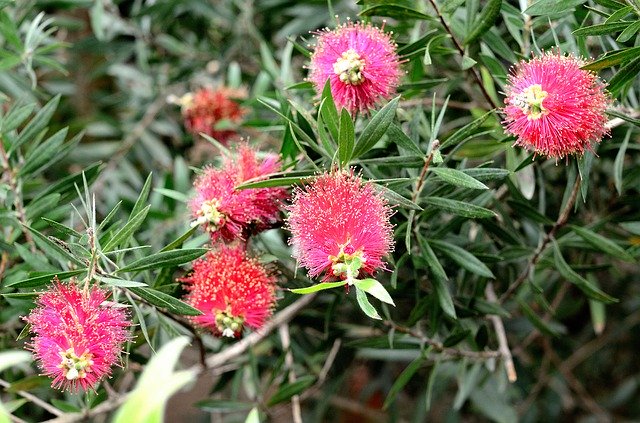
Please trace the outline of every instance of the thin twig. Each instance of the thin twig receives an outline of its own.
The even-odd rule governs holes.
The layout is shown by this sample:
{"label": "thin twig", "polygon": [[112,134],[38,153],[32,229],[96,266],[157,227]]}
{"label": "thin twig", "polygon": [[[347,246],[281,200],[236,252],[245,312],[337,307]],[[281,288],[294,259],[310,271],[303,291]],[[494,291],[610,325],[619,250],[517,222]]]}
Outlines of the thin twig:
{"label": "thin twig", "polygon": [[[283,349],[285,352],[285,367],[288,371],[288,380],[291,384],[297,381],[294,369],[294,364],[293,355],[291,349],[291,345],[289,327],[287,323],[286,323],[279,326],[279,334],[282,344]],[[294,395],[291,399],[293,423],[303,423],[300,402],[300,395]]]}
{"label": "thin twig", "polygon": [[[508,380],[512,383],[516,382],[517,376],[511,352],[509,348],[504,325],[501,318],[497,315],[489,315],[488,317],[492,322],[499,344],[499,350],[502,356],[503,361],[508,378]],[[493,284],[490,282],[486,284],[485,293],[488,302],[497,303],[497,297],[493,288]]]}
{"label": "thin twig", "polygon": [[210,356],[206,360],[207,369],[214,369],[241,355],[248,349],[261,341],[282,324],[288,322],[299,312],[312,302],[316,294],[308,294],[295,301],[295,302],[276,314],[261,328],[250,334],[232,346]]}
{"label": "thin twig", "polygon": [[[434,9],[442,25],[445,30],[450,36],[452,40],[454,45],[458,51],[461,57],[465,57],[465,52],[463,47],[456,38],[448,24],[446,22],[437,5],[434,0],[428,0]],[[471,75],[480,89],[483,95],[492,108],[496,110],[500,108],[485,88],[480,76],[474,67],[470,67],[468,70]]]}
{"label": "thin twig", "polygon": [[[39,406],[48,412],[56,416],[60,416],[64,415],[64,412],[48,403],[33,395],[25,391],[20,390],[15,392],[17,394],[29,401]],[[0,386],[8,389],[11,385],[10,383],[0,378]]]}
{"label": "thin twig", "polygon": [[607,411],[600,406],[591,396],[581,383],[573,374],[570,370],[562,366],[562,361],[553,348],[548,338],[544,338],[544,343],[545,353],[548,354],[552,362],[558,369],[570,387],[574,391],[585,408],[597,417],[599,421],[606,422],[612,421]]}
{"label": "thin twig", "polygon": [[561,212],[556,222],[540,243],[530,260],[528,262],[523,270],[515,281],[511,284],[500,298],[498,302],[501,304],[511,297],[520,286],[528,277],[532,269],[537,263],[541,257],[544,251],[554,237],[558,230],[565,225],[577,199],[581,183],[581,179],[577,177],[570,196],[564,208]]}
{"label": "thin twig", "polygon": [[149,126],[153,123],[157,115],[166,103],[166,92],[160,91],[157,97],[147,108],[144,114],[140,120],[127,135],[122,141],[121,145],[116,152],[112,155],[108,161],[105,169],[98,176],[94,184],[93,192],[99,192],[104,182],[104,178],[112,172],[127,154],[136,144]]}
{"label": "thin twig", "polygon": [[413,329],[398,325],[391,321],[386,321],[383,323],[399,332],[405,333],[432,347],[433,351],[454,357],[465,357],[475,359],[483,360],[491,358],[497,358],[501,356],[501,352],[489,350],[490,351],[475,351],[463,350],[447,347],[446,347],[440,342],[427,337],[421,333]]}

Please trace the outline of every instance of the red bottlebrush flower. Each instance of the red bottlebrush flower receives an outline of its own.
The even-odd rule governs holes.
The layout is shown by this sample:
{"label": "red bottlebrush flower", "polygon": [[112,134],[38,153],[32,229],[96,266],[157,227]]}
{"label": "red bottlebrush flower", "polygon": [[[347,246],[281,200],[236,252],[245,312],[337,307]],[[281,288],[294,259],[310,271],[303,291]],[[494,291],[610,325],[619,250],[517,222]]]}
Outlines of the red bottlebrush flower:
{"label": "red bottlebrush flower", "polygon": [[506,90],[505,106],[503,110],[505,117],[506,131],[518,137],[516,144],[545,156],[559,158],[572,154],[583,154],[585,149],[591,149],[591,144],[599,142],[608,131],[605,126],[607,119],[605,111],[611,102],[603,84],[593,72],[581,69],[584,63],[572,55],[567,56],[556,53],[546,53],[529,61],[519,63],[510,77]]}
{"label": "red bottlebrush flower", "polygon": [[[289,243],[293,246],[294,254],[300,265],[307,268],[312,277],[326,271],[325,280],[336,278],[346,280],[357,278],[362,272],[372,274],[379,268],[385,269],[382,258],[393,249],[393,231],[389,220],[393,212],[381,195],[375,192],[372,183],[363,183],[360,177],[351,172],[336,171],[317,176],[307,187],[295,189],[293,202],[288,208],[287,228],[293,233]],[[357,274],[352,273],[357,268]]]}
{"label": "red bottlebrush flower", "polygon": [[186,298],[186,302],[204,314],[192,317],[195,324],[211,330],[216,336],[237,337],[241,334],[244,324],[256,330],[261,327],[272,312],[275,302],[276,279],[255,259],[248,257],[242,245],[231,247],[221,245],[218,250],[208,252],[205,258],[196,260],[193,264],[193,272],[182,280],[189,292]]}
{"label": "red bottlebrush flower", "polygon": [[231,137],[237,133],[233,130],[229,129],[217,129],[218,125],[225,120],[229,123],[236,124],[240,123],[246,112],[234,98],[242,98],[247,95],[241,90],[233,89],[225,87],[221,87],[216,89],[208,88],[202,88],[193,93],[189,93],[182,97],[179,102],[182,106],[182,112],[186,129],[190,133],[196,136],[203,133],[212,137],[225,145]]}
{"label": "red bottlebrush flower", "polygon": [[352,114],[357,111],[366,112],[380,100],[389,98],[395,91],[401,77],[400,61],[396,51],[396,45],[392,40],[390,34],[385,33],[383,29],[375,27],[370,24],[356,23],[350,21],[332,30],[326,29],[317,33],[317,44],[311,58],[309,79],[320,94],[329,78],[333,98],[338,108],[344,107]]}
{"label": "red bottlebrush flower", "polygon": [[280,202],[288,196],[285,188],[266,188],[235,190],[236,186],[250,179],[257,179],[279,170],[280,164],[277,156],[269,155],[260,162],[256,156],[256,151],[245,145],[241,145],[235,157],[224,157],[222,169],[208,168],[194,182],[196,194],[189,204],[195,219],[194,225],[202,224],[209,233],[214,241],[221,237],[228,242],[237,239],[245,239],[249,234],[259,232],[279,221]]}
{"label": "red bottlebrush flower", "polygon": [[124,310],[105,302],[109,293],[96,286],[91,287],[88,291],[81,291],[74,282],[65,286],[55,277],[49,290],[41,294],[36,301],[37,305],[25,319],[31,326],[30,330],[35,336],[28,348],[32,350],[44,374],[52,378],[52,387],[75,392],[92,388],[103,378],[111,376],[111,366],[119,364],[119,359],[123,344],[129,338],[127,328],[131,325]]}

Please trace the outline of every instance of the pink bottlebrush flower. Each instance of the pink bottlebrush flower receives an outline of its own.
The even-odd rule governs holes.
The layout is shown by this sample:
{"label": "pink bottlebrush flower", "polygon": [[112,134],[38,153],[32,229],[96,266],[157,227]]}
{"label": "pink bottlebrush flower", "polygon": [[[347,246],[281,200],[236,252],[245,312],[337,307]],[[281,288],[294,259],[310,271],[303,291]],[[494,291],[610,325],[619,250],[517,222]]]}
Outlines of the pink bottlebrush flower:
{"label": "pink bottlebrush flower", "polygon": [[506,90],[505,106],[502,111],[506,116],[504,121],[506,131],[518,137],[516,144],[545,156],[559,158],[572,154],[582,155],[586,149],[591,149],[591,144],[599,142],[608,131],[605,126],[607,119],[605,112],[611,101],[603,84],[593,72],[581,69],[584,64],[581,60],[571,55],[567,56],[556,53],[545,53],[540,56],[518,64],[510,77]]}
{"label": "pink bottlebrush flower", "polygon": [[75,392],[92,388],[102,379],[111,375],[111,366],[119,364],[119,359],[123,344],[129,338],[128,331],[130,323],[124,310],[106,302],[108,292],[94,285],[87,291],[81,291],[75,283],[63,284],[55,277],[53,283],[48,291],[42,293],[36,301],[36,306],[24,320],[31,325],[30,332],[35,335],[28,347],[34,354],[44,374],[52,378],[52,387]]}
{"label": "pink bottlebrush flower", "polygon": [[181,279],[189,292],[186,297],[186,302],[204,314],[192,317],[193,322],[202,327],[210,329],[216,336],[237,337],[241,334],[244,324],[255,329],[260,328],[271,314],[275,304],[276,279],[255,259],[248,257],[242,245],[231,247],[222,244],[217,251],[211,251],[202,259],[196,260],[193,264],[193,271],[186,277]]}
{"label": "pink bottlebrush flower", "polygon": [[231,137],[237,133],[233,130],[229,129],[218,129],[217,126],[223,121],[233,124],[239,124],[246,112],[234,98],[244,98],[247,94],[242,90],[235,89],[224,87],[220,87],[216,89],[210,88],[202,88],[193,93],[189,93],[184,96],[178,101],[182,106],[182,112],[185,126],[188,132],[195,136],[201,133],[208,135],[222,143],[226,144]]}
{"label": "pink bottlebrush flower", "polygon": [[396,45],[392,40],[390,34],[385,33],[382,28],[375,27],[370,24],[356,23],[350,21],[332,30],[326,29],[317,33],[317,44],[311,57],[309,78],[320,95],[328,79],[330,80],[332,97],[339,109],[344,107],[353,115],[356,111],[367,112],[380,100],[389,98],[395,91],[401,77],[400,61],[396,51]]}
{"label": "pink bottlebrush flower", "polygon": [[260,162],[254,150],[243,144],[234,157],[224,157],[222,169],[208,167],[194,182],[196,195],[189,204],[195,220],[194,225],[203,225],[214,241],[221,238],[228,242],[238,239],[245,239],[248,235],[267,229],[280,220],[280,202],[288,196],[285,188],[264,188],[237,190],[235,187],[250,179],[257,179],[279,170],[280,164],[278,157],[270,154]]}
{"label": "pink bottlebrush flower", "polygon": [[[326,271],[325,280],[336,278],[346,280],[359,277],[362,273],[373,274],[377,268],[385,269],[385,265],[381,259],[393,249],[393,231],[389,220],[393,212],[381,195],[375,191],[372,183],[363,183],[360,177],[352,172],[335,171],[317,176],[307,187],[295,189],[293,202],[288,208],[287,228],[293,233],[289,243],[293,246],[294,254],[300,265],[307,268],[311,277]],[[358,258],[358,274],[353,274],[352,262]]]}

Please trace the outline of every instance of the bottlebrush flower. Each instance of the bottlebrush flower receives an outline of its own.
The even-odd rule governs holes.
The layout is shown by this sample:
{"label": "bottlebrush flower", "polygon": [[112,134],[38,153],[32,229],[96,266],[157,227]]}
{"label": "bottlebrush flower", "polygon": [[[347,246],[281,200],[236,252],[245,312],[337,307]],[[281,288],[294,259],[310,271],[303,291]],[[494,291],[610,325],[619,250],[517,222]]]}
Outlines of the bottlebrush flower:
{"label": "bottlebrush flower", "polygon": [[214,88],[202,88],[192,93],[188,93],[177,101],[182,107],[182,112],[185,126],[188,132],[195,136],[201,133],[208,135],[222,143],[226,144],[231,137],[236,134],[236,131],[229,129],[220,129],[216,128],[225,120],[227,123],[236,124],[240,123],[246,112],[235,99],[240,98],[244,98],[247,94],[242,90],[225,87]]}
{"label": "bottlebrush flower", "polygon": [[32,350],[44,374],[52,378],[52,387],[76,392],[94,387],[98,381],[111,375],[111,367],[118,364],[123,344],[128,338],[128,327],[131,325],[124,310],[105,302],[108,296],[108,292],[96,286],[92,287],[86,292],[79,289],[75,283],[64,285],[55,277],[49,290],[41,294],[36,301],[36,306],[24,320],[31,324],[30,331],[35,335],[28,348]]}
{"label": "bottlebrush flower", "polygon": [[310,72],[309,79],[315,87],[316,91],[320,94],[329,78],[333,98],[338,108],[344,107],[352,114],[358,111],[365,112],[372,108],[379,100],[389,98],[395,91],[401,77],[400,61],[396,51],[396,45],[392,40],[390,34],[385,33],[382,28],[375,27],[370,24],[348,22],[332,30],[326,29],[317,33],[317,43],[309,66]]}
{"label": "bottlebrush flower", "polygon": [[610,99],[603,84],[593,72],[581,69],[584,64],[581,60],[571,55],[567,56],[556,53],[545,53],[540,56],[518,64],[509,79],[503,111],[506,116],[504,122],[507,131],[518,137],[516,144],[545,156],[559,158],[572,154],[583,154],[585,149],[591,149],[591,145],[600,141],[608,131],[605,126],[607,119],[605,111],[610,104]]}
{"label": "bottlebrush flower", "polygon": [[[287,228],[293,233],[289,243],[293,246],[294,254],[300,265],[307,268],[312,278],[326,271],[324,280],[337,279],[347,280],[357,278],[362,273],[372,274],[379,268],[385,269],[382,258],[393,249],[393,235],[392,226],[389,221],[392,211],[380,194],[376,193],[371,183],[363,183],[360,177],[352,172],[336,171],[319,175],[308,186],[294,190],[294,199],[288,210]],[[357,274],[353,274],[355,260],[356,262]]]}
{"label": "bottlebrush flower", "polygon": [[226,241],[231,241],[237,239],[245,239],[248,235],[264,230],[279,221],[280,203],[288,194],[285,188],[264,188],[236,190],[235,187],[250,179],[259,178],[265,175],[278,171],[281,166],[277,156],[269,155],[260,162],[256,156],[256,151],[245,145],[241,145],[235,157],[224,157],[222,169],[208,168],[194,182],[196,195],[189,204],[195,220],[194,225],[203,225],[214,241],[221,237]]}
{"label": "bottlebrush flower", "polygon": [[244,324],[255,329],[260,328],[271,314],[275,303],[275,288],[276,279],[255,259],[248,257],[242,245],[231,247],[221,245],[217,251],[209,251],[205,257],[194,262],[192,273],[181,280],[189,292],[186,297],[186,302],[204,314],[192,317],[193,322],[202,327],[211,329],[215,335],[235,338],[241,334]]}

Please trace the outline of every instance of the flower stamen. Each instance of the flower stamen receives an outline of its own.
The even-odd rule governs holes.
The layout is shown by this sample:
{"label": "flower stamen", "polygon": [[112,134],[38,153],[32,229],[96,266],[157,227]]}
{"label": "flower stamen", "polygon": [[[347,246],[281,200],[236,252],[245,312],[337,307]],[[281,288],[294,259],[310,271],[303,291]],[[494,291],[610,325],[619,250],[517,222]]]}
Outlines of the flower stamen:
{"label": "flower stamen", "polygon": [[208,200],[203,202],[200,209],[196,212],[197,218],[191,225],[194,226],[205,225],[208,232],[215,232],[224,224],[226,217],[224,214],[219,211],[220,201],[216,199]]}
{"label": "flower stamen", "polygon": [[244,318],[240,316],[232,316],[229,310],[225,311],[216,310],[215,315],[216,327],[219,333],[224,337],[234,338],[242,331],[244,322]]}
{"label": "flower stamen", "polygon": [[513,98],[512,102],[515,106],[520,108],[529,120],[536,120],[549,113],[547,109],[543,105],[543,101],[548,95],[547,91],[542,90],[541,84],[535,84],[526,88],[518,95]]}
{"label": "flower stamen", "polygon": [[357,52],[353,49],[349,49],[342,53],[341,57],[339,57],[333,65],[334,74],[339,75],[339,80],[348,85],[361,85],[366,79],[362,73],[365,67],[365,62]]}
{"label": "flower stamen", "polygon": [[61,363],[56,367],[62,369],[64,376],[68,381],[87,378],[87,373],[91,373],[91,367],[94,363],[92,359],[93,355],[87,351],[77,357],[73,348],[70,348],[65,351],[60,351],[59,354],[61,358]]}

